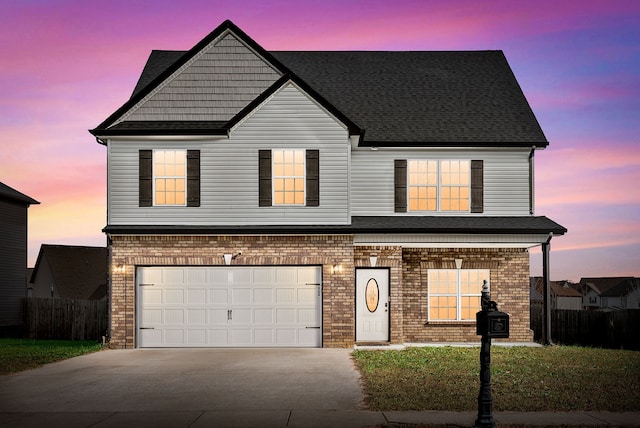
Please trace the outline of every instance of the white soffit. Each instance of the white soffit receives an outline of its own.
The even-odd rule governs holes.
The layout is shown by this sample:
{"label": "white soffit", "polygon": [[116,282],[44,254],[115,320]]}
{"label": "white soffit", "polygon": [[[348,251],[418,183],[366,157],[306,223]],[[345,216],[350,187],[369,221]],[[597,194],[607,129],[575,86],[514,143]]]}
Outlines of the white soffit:
{"label": "white soffit", "polygon": [[354,234],[354,246],[397,246],[417,248],[529,248],[537,246],[547,241],[549,235],[543,234],[525,234],[521,235],[517,234]]}

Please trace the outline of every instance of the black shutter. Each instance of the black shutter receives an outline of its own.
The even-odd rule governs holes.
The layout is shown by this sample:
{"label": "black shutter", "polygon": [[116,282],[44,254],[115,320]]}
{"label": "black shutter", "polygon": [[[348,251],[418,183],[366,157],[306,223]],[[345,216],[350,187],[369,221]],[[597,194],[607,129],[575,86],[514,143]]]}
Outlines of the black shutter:
{"label": "black shutter", "polygon": [[187,207],[200,207],[200,150],[187,150]]}
{"label": "black shutter", "polygon": [[139,207],[151,207],[153,204],[152,168],[152,150],[139,150]]}
{"label": "black shutter", "polygon": [[395,212],[407,212],[407,160],[394,160],[394,188],[395,200],[394,204],[395,208]]}
{"label": "black shutter", "polygon": [[483,160],[471,160],[471,213],[483,213]]}
{"label": "black shutter", "polygon": [[306,150],[306,206],[316,207],[319,206],[319,150]]}
{"label": "black shutter", "polygon": [[271,150],[259,150],[259,206],[272,206],[272,173]]}

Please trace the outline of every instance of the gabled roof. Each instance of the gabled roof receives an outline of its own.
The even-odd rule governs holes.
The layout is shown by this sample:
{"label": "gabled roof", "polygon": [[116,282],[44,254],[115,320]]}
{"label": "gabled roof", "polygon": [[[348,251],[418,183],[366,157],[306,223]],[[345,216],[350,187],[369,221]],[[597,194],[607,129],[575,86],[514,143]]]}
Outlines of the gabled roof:
{"label": "gabled roof", "polygon": [[612,287],[601,293],[600,297],[621,297],[627,295],[636,289],[640,287],[640,278],[629,278],[620,282],[616,285]]}
{"label": "gabled roof", "polygon": [[26,205],[36,204],[40,204],[39,202],[28,196],[12,188],[1,182],[0,183],[0,199],[9,200],[22,203]]}
{"label": "gabled roof", "polygon": [[107,295],[107,276],[108,250],[104,247],[54,245],[42,244],[30,281],[34,284],[45,258],[51,272],[57,291],[62,298],[77,299],[101,299]]}
{"label": "gabled roof", "polygon": [[[558,297],[570,297],[583,298],[582,294],[577,290],[575,288],[571,287],[571,283],[567,281],[549,281],[551,294]],[[543,277],[530,277],[530,284],[532,292],[534,291],[542,297],[542,294],[544,290]]]}
{"label": "gabled roof", "polygon": [[[209,135],[226,134],[233,123],[180,121],[165,123],[122,123],[111,126],[124,114],[198,53],[203,48],[226,31],[230,31],[279,71],[285,81],[292,80],[346,125],[352,135],[360,135],[360,146],[409,146],[466,147],[471,146],[546,147],[548,143],[502,52],[498,51],[400,52],[364,51],[284,52],[267,52],[230,21],[226,21],[189,51],[152,51],[130,100],[91,132],[97,136],[122,135],[165,135],[175,133]],[[228,122],[236,123],[265,97],[263,93]],[[275,83],[267,92],[277,90]]]}
{"label": "gabled roof", "polygon": [[621,283],[627,280],[632,279],[632,277],[594,277],[590,278],[581,278],[580,283],[585,289],[590,288],[594,290],[597,294],[602,294],[611,288],[616,286]]}

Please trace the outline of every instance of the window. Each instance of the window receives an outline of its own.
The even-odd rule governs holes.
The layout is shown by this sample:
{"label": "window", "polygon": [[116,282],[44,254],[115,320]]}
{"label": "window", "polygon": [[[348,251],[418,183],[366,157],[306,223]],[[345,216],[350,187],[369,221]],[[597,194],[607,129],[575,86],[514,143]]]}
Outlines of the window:
{"label": "window", "polygon": [[305,150],[272,150],[273,166],[273,205],[305,205]]}
{"label": "window", "polygon": [[394,159],[394,212],[398,213],[415,212],[457,212],[484,213],[484,160],[418,160]]}
{"label": "window", "polygon": [[154,196],[154,205],[185,205],[186,201],[186,150],[155,150],[153,158]]}
{"label": "window", "polygon": [[200,207],[200,150],[139,150],[139,207],[166,206],[177,206]]}
{"label": "window", "polygon": [[259,198],[258,203],[260,207],[270,207],[276,205],[282,205],[314,207],[318,207],[320,203],[319,150],[287,149],[276,149],[274,150],[259,150],[258,156],[259,184]]}
{"label": "window", "polygon": [[409,211],[469,211],[470,205],[470,162],[466,160],[412,160],[408,162],[409,190]]}
{"label": "window", "polygon": [[475,321],[476,314],[481,308],[480,300],[483,280],[490,280],[490,270],[446,269],[430,269],[428,273],[428,317],[430,321]]}

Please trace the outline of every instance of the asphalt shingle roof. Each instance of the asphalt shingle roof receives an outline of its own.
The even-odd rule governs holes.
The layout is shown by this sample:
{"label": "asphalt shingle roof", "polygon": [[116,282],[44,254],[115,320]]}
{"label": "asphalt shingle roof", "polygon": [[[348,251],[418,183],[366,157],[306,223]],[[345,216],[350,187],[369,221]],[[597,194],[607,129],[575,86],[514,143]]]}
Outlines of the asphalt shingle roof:
{"label": "asphalt shingle roof", "polygon": [[[365,146],[438,146],[529,146],[546,147],[548,143],[502,51],[281,51],[263,52],[267,60],[274,61],[284,74],[291,72],[306,84],[365,133],[361,143]],[[227,27],[238,33],[257,49],[262,49],[230,22],[225,22],[190,51],[174,51],[154,50],[149,57],[133,93],[131,101],[140,97],[170,69],[175,69],[191,54]],[[166,128],[178,130],[178,124],[174,123]],[[101,125],[107,128],[111,118]],[[100,126],[91,132],[99,133]]]}
{"label": "asphalt shingle roof", "polygon": [[0,199],[10,200],[19,202],[23,203],[27,205],[35,204],[39,204],[39,202],[32,198],[10,187],[5,184],[0,182]]}

